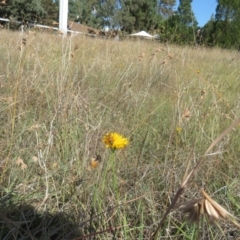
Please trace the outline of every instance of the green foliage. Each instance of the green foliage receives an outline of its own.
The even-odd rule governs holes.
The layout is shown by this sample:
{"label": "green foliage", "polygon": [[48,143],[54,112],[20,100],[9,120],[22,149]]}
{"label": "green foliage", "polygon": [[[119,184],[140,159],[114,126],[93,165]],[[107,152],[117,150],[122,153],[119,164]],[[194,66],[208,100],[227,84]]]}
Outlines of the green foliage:
{"label": "green foliage", "polygon": [[182,43],[187,44],[185,43],[192,44],[190,43],[195,44],[196,40],[195,37],[195,33],[197,29],[197,22],[191,7],[191,4],[192,0],[180,0],[180,3],[178,8],[178,12],[179,16],[177,20],[176,24],[178,27],[178,32],[180,36]]}
{"label": "green foliage", "polygon": [[[237,48],[239,44],[240,32],[240,1],[238,0],[231,1],[229,0],[218,0],[218,4],[216,9],[215,20],[215,21],[211,20],[207,25],[206,23],[206,29],[207,29],[205,38],[207,38],[206,42],[210,43],[212,45],[216,45],[220,47],[229,48],[233,48],[231,47]],[[211,28],[211,31],[208,30]]]}
{"label": "green foliage", "polygon": [[236,16],[239,12],[240,5],[240,1],[238,0],[217,0],[218,4],[216,10],[216,20],[219,21],[217,20],[231,21],[236,18]]}
{"label": "green foliage", "polygon": [[197,24],[197,22],[191,7],[192,0],[180,0],[180,1],[178,9],[178,13],[180,17],[179,19],[181,24],[187,27],[196,26]]}
{"label": "green foliage", "polygon": [[43,24],[49,25],[51,26],[53,22],[54,21],[58,21],[59,10],[58,5],[51,0],[41,0],[41,4],[45,12],[44,17],[42,20]]}
{"label": "green foliage", "polygon": [[178,21],[179,23],[179,14],[178,16],[177,14],[170,17],[166,20],[164,22],[162,26],[161,25],[161,30],[160,32],[161,36],[161,40],[165,42],[180,43],[181,41],[179,30]]}
{"label": "green foliage", "polygon": [[5,5],[0,7],[0,16],[6,18],[13,19],[25,22],[35,22],[39,23],[52,24],[52,20],[57,20],[58,14],[58,8],[56,3],[55,3],[51,0],[43,0],[39,1],[35,0],[8,0]]}
{"label": "green foliage", "polygon": [[100,9],[98,15],[102,20],[102,25],[104,26],[108,26],[112,28],[114,28],[114,26],[116,23],[114,21],[116,13],[117,10],[115,5],[116,3],[116,1],[114,0],[102,0],[100,5],[99,8]]}
{"label": "green foliage", "polygon": [[158,0],[158,13],[162,15],[162,16],[166,18],[174,14],[173,8],[176,4],[176,0]]}
{"label": "green foliage", "polygon": [[149,1],[145,0],[124,0],[126,1],[122,1],[122,7],[121,12],[119,15],[119,22],[121,27],[122,25],[122,30],[127,32],[130,33],[134,30],[136,31],[145,30],[149,31],[158,28],[159,24],[161,21],[162,17],[157,12],[157,8],[156,1],[154,0]]}
{"label": "green foliage", "polygon": [[68,16],[69,20],[73,20],[74,21],[79,19],[80,11],[80,1],[70,0],[69,0],[68,5]]}
{"label": "green foliage", "polygon": [[192,13],[191,4],[192,0],[181,0],[179,5],[178,10],[175,14],[166,19],[162,27],[162,40],[174,43],[181,44],[191,44],[195,43],[195,33],[197,29],[197,22],[193,12]]}
{"label": "green foliage", "polygon": [[197,37],[197,43],[201,45],[202,44],[206,45],[207,46],[212,46],[214,43],[215,37],[214,33],[214,29],[215,23],[214,16],[212,16],[210,20],[206,23],[203,29],[200,29],[200,31],[201,31]]}
{"label": "green foliage", "polygon": [[7,3],[5,15],[7,17],[12,17],[18,19],[16,20],[25,21],[41,21],[41,19],[46,13],[43,8],[41,4],[41,1],[33,0],[8,0]]}
{"label": "green foliage", "polygon": [[99,1],[97,0],[70,0],[69,3],[69,12],[68,16],[70,20],[83,24],[87,25],[91,27],[100,28],[104,25],[103,22],[102,15],[100,9]]}

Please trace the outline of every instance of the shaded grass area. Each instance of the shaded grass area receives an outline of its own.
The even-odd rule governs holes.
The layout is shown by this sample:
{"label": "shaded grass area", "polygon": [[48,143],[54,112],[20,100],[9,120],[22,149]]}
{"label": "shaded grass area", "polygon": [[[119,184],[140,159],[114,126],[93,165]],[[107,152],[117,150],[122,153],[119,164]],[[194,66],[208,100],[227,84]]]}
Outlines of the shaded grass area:
{"label": "shaded grass area", "polygon": [[81,228],[73,222],[65,213],[61,212],[54,214],[50,214],[49,212],[43,213],[39,213],[30,205],[19,204],[21,205],[9,208],[1,206],[1,235],[2,239],[72,239],[82,233],[77,229]]}
{"label": "shaded grass area", "polygon": [[[184,176],[190,154],[192,151],[191,166],[193,167],[211,143],[239,114],[239,57],[236,52],[217,49],[200,49],[163,45],[157,42],[129,41],[120,42],[74,36],[63,39],[59,36],[42,34],[34,36],[8,32],[1,32],[0,39],[0,158],[1,176],[0,201],[10,193],[15,195],[4,204],[4,211],[1,216],[1,238],[8,236],[16,239],[32,235],[39,239],[50,239],[56,233],[57,239],[68,239],[95,234],[96,239],[149,239]],[[232,133],[224,138],[213,151],[217,154],[209,155],[192,183],[188,187],[180,202],[199,196],[199,188],[203,187],[210,193],[215,193],[214,198],[231,212],[239,217],[239,180],[238,176],[239,168],[239,126]],[[199,231],[197,226],[191,226],[177,210],[168,217],[160,236],[176,239],[195,239]],[[110,150],[106,149],[102,141],[103,135],[111,131],[117,131],[129,138],[130,144],[126,149],[118,151],[113,157]],[[228,223],[221,223],[222,232],[216,227],[207,224],[200,226],[201,238],[224,239],[228,234],[238,236],[237,230]],[[103,159],[97,168],[91,168],[90,161],[97,153]],[[9,230],[21,222],[18,229],[18,238]],[[38,235],[41,229],[45,229],[42,236]],[[26,38],[26,45],[22,44],[22,38]]]}

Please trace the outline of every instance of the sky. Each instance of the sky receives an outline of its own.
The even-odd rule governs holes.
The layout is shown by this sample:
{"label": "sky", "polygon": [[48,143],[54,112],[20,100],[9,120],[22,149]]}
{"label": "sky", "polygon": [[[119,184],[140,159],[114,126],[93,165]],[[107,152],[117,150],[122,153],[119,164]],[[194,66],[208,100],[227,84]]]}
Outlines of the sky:
{"label": "sky", "polygon": [[[215,0],[193,0],[192,3],[192,9],[200,27],[203,27],[210,19],[213,13],[215,16],[216,5],[217,7],[217,1]],[[179,0],[177,0],[177,7],[179,4]]]}

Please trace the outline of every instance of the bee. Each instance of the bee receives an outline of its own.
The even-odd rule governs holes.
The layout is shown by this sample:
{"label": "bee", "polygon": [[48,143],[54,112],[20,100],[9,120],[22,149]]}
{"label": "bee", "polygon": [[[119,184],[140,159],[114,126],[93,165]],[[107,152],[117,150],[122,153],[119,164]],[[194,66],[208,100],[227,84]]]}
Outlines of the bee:
{"label": "bee", "polygon": [[96,155],[93,159],[92,157],[90,164],[92,168],[94,168],[98,167],[98,166],[102,159],[100,155]]}

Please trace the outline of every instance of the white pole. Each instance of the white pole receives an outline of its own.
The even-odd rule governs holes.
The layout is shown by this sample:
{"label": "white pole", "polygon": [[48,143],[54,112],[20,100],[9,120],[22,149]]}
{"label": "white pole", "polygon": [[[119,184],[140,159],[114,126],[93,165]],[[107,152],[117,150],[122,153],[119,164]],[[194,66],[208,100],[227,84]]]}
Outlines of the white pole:
{"label": "white pole", "polygon": [[67,34],[67,30],[68,14],[68,0],[60,0],[59,13],[59,31],[60,31],[65,35]]}

